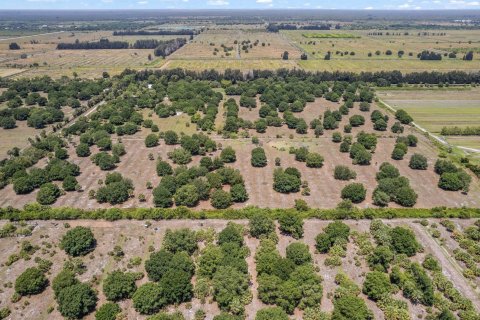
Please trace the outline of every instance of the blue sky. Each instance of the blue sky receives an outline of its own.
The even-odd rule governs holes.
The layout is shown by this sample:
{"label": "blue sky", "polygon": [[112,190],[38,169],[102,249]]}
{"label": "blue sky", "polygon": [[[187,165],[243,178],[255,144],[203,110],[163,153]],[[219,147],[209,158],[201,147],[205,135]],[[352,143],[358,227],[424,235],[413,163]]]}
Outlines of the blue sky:
{"label": "blue sky", "polygon": [[216,9],[269,9],[273,8],[282,9],[286,8],[323,9],[350,9],[373,10],[416,10],[439,9],[480,9],[480,0],[391,0],[387,1],[363,0],[344,0],[340,1],[316,0],[18,0],[14,1],[8,0],[0,0],[0,9]]}

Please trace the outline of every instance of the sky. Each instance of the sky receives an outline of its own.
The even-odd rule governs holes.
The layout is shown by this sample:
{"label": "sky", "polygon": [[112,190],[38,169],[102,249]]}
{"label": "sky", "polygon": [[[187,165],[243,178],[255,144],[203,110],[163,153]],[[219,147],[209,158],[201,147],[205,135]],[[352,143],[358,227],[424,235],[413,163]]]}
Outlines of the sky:
{"label": "sky", "polygon": [[342,0],[338,1],[326,0],[17,0],[13,1],[9,0],[0,0],[0,9],[86,9],[84,10],[93,9],[287,9],[291,8],[304,9],[347,9],[370,10],[421,10],[444,9],[480,9],[480,1],[470,0],[386,0],[382,1],[376,0]]}

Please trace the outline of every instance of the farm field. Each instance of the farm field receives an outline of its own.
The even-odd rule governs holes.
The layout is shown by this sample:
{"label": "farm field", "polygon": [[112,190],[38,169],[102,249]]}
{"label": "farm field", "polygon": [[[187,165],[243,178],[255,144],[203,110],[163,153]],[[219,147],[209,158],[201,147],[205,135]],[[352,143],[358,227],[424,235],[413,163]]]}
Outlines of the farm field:
{"label": "farm field", "polygon": [[[422,127],[431,132],[438,135],[443,127],[457,127],[464,128],[469,126],[474,127],[480,123],[480,91],[477,87],[469,90],[407,90],[409,91],[395,90],[391,91],[385,90],[378,90],[378,96],[389,105],[396,109],[403,109],[413,116],[415,122]],[[462,146],[475,149],[480,146],[478,137],[472,136],[446,136],[446,140],[450,143],[457,146]]]}
{"label": "farm field", "polygon": [[[24,224],[15,223],[16,228],[31,229],[31,234],[21,238],[8,236],[2,239],[3,245],[0,249],[1,272],[0,279],[5,286],[0,294],[0,307],[10,309],[12,319],[61,319],[52,287],[53,280],[64,268],[75,271],[77,280],[87,284],[97,292],[96,309],[108,302],[104,287],[110,274],[115,271],[136,273],[135,288],[150,282],[145,266],[153,253],[165,247],[166,232],[172,234],[185,228],[198,235],[191,258],[197,265],[192,282],[195,294],[191,299],[187,299],[175,306],[169,304],[163,311],[171,312],[180,311],[186,319],[193,319],[197,310],[202,309],[209,320],[229,308],[217,303],[218,296],[212,291],[203,299],[198,295],[200,283],[199,267],[203,269],[208,249],[216,245],[219,234],[228,226],[228,220],[213,220],[119,221],[114,222],[85,220],[69,221],[31,221]],[[273,247],[283,259],[291,257],[288,252],[292,244],[305,243],[315,273],[320,279],[320,295],[313,296],[307,306],[292,309],[292,319],[304,319],[312,310],[329,314],[337,311],[334,292],[340,292],[345,284],[338,281],[339,274],[350,280],[357,290],[350,293],[365,303],[365,307],[377,319],[389,319],[388,309],[382,309],[380,303],[370,299],[361,290],[368,274],[374,269],[369,266],[369,255],[378,244],[370,220],[344,221],[349,230],[345,243],[332,250],[322,253],[317,250],[316,237],[333,221],[306,220],[303,224],[303,236],[298,240],[280,231],[278,223],[274,231],[278,240]],[[466,226],[474,226],[474,220],[449,220],[431,219],[422,221],[422,225],[413,220],[398,220],[374,221],[387,230],[397,227],[412,231],[412,236],[421,244],[419,250],[410,257],[404,257],[401,264],[393,260],[387,274],[392,272],[393,266],[401,265],[404,273],[408,264],[417,265],[425,274],[432,286],[431,290],[450,303],[440,281],[447,281],[456,295],[469,301],[471,309],[478,312],[480,297],[478,289],[478,277],[466,278],[462,273],[461,264],[452,257],[456,242],[442,225],[448,223],[454,225],[457,231],[463,231]],[[258,259],[262,259],[261,252],[267,244],[250,235],[251,228],[248,220],[232,221],[243,228],[241,240],[247,252],[242,260],[234,263],[246,266],[247,290],[249,298],[244,301],[244,319],[254,320],[257,312],[266,307],[262,278],[258,273]],[[10,299],[14,294],[13,284],[18,276],[28,268],[39,266],[40,261],[45,266],[47,261],[51,262],[45,274],[50,283],[41,293],[23,297],[13,303]],[[68,231],[82,226],[91,230],[96,241],[93,251],[83,256],[72,258],[59,247],[62,238]],[[422,303],[413,303],[401,289],[394,294],[393,289],[391,295],[412,319],[425,318],[430,312],[437,313],[446,305],[436,304],[431,308]],[[122,312],[129,319],[148,319],[147,315],[140,314],[130,296],[117,302]],[[436,261],[442,270],[428,269],[420,265],[427,259]],[[20,254],[20,260],[4,264],[15,254]],[[434,238],[430,234],[437,230],[441,233]],[[33,248],[25,252],[26,243]],[[94,319],[93,312],[85,319]],[[337,258],[340,264],[330,264]],[[207,284],[215,286],[210,280]],[[8,223],[2,222],[1,228]],[[340,256],[336,252],[341,248]]]}

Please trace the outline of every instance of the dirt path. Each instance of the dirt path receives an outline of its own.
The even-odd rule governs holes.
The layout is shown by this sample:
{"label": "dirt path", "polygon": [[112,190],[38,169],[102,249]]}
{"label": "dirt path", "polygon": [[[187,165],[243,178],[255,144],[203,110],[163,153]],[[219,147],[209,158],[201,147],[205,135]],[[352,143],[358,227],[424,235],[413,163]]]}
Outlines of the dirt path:
{"label": "dirt path", "polygon": [[250,289],[252,293],[252,300],[249,304],[245,306],[246,315],[247,315],[246,319],[251,320],[255,319],[256,312],[266,306],[262,303],[258,297],[258,288],[257,275],[254,257],[259,244],[259,240],[252,237],[246,237],[245,242],[250,251],[250,255],[246,259],[248,267],[248,272],[251,278],[251,284]]}
{"label": "dirt path", "polygon": [[427,231],[419,225],[410,221],[408,224],[415,233],[419,241],[426,250],[428,252],[432,253],[440,263],[443,269],[443,273],[464,296],[471,301],[478,311],[480,307],[480,295],[467,281],[462,275],[460,266],[446,253],[444,248],[443,248],[429,235]]}

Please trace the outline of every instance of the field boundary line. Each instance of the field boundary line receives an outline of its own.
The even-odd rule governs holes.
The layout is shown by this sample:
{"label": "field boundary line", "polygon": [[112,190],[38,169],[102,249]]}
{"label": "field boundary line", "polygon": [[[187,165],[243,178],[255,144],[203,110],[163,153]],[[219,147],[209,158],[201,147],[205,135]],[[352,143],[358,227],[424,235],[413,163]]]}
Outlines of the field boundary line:
{"label": "field boundary line", "polygon": [[25,36],[16,37],[10,38],[4,38],[0,39],[0,41],[4,41],[15,40],[24,38],[28,38],[40,36],[55,34],[59,33],[63,33],[66,31],[55,31],[57,32],[53,32],[40,34]]}

